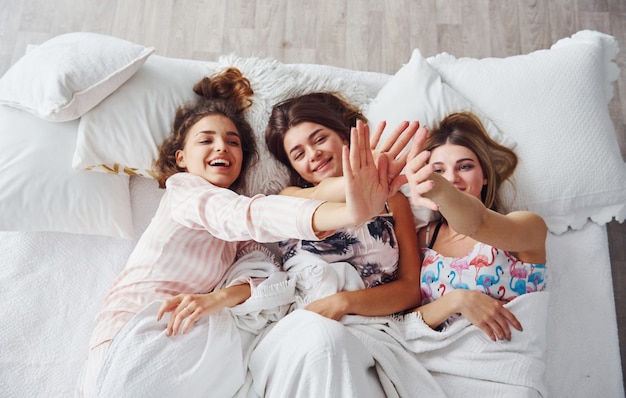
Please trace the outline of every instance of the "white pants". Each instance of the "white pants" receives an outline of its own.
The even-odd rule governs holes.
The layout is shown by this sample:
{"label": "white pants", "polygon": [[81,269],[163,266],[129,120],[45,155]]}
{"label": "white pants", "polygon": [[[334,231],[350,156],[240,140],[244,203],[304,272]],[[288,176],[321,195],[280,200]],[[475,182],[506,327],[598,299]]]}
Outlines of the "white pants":
{"label": "white pants", "polygon": [[265,397],[385,397],[374,368],[374,361],[367,348],[341,323],[307,310],[298,309],[279,321],[257,345],[251,355],[249,366],[253,381],[253,388],[256,394]]}

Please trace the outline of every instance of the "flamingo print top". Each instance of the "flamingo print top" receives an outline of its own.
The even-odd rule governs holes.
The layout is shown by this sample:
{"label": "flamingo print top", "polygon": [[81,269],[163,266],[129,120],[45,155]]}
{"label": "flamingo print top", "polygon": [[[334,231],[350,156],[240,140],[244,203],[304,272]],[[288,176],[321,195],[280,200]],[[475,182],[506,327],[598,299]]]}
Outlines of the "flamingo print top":
{"label": "flamingo print top", "polygon": [[546,268],[545,264],[533,264],[523,262],[507,252],[483,243],[477,243],[467,255],[459,258],[443,256],[429,247],[423,248],[424,259],[422,264],[421,275],[422,304],[426,304],[439,298],[453,289],[468,289],[480,291],[495,298],[507,301],[526,293],[545,290],[546,286],[545,275]]}
{"label": "flamingo print top", "polygon": [[279,243],[279,250],[284,262],[301,252],[313,253],[329,263],[338,262],[348,262],[358,271],[367,288],[387,283],[396,279],[399,259],[399,250],[395,233],[395,223],[393,217],[389,214],[374,217],[368,222],[357,227],[340,229],[330,236],[321,241],[290,239]]}

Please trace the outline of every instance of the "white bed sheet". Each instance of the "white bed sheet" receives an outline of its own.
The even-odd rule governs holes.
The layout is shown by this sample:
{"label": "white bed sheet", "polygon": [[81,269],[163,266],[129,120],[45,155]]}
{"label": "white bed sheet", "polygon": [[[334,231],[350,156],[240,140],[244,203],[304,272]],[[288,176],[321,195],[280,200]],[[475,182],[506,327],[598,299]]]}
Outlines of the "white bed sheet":
{"label": "white bed sheet", "polygon": [[[111,282],[124,266],[135,242],[121,239],[60,233],[1,232],[0,237],[0,292],[4,316],[0,326],[0,397],[67,397],[72,395],[74,384],[87,353],[87,347],[95,316]],[[552,397],[619,397],[624,396],[606,228],[590,222],[582,229],[548,237],[550,303],[546,379]],[[131,177],[131,193],[137,235],[145,228],[158,204],[162,192],[153,181],[140,177]]]}

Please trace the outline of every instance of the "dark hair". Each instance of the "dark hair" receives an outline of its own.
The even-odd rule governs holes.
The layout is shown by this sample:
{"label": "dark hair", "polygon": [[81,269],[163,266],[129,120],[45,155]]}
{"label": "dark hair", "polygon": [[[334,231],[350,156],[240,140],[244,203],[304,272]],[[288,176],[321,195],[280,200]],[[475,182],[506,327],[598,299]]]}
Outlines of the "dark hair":
{"label": "dark hair", "polygon": [[265,141],[270,153],[288,169],[290,177],[290,184],[302,187],[310,186],[309,182],[305,181],[292,167],[284,147],[284,137],[288,130],[297,125],[304,122],[316,123],[336,132],[342,139],[349,143],[351,127],[356,126],[356,120],[368,121],[359,109],[349,104],[337,94],[319,92],[304,95],[286,100],[277,104],[273,107],[265,133]]}
{"label": "dark hair", "polygon": [[165,188],[166,179],[179,172],[183,172],[186,170],[178,166],[176,160],[176,152],[183,149],[188,131],[196,123],[203,118],[210,115],[223,115],[231,120],[239,133],[241,140],[243,155],[242,168],[239,176],[229,188],[234,190],[239,188],[243,185],[247,169],[258,160],[258,155],[254,132],[244,116],[244,111],[252,105],[251,97],[253,93],[250,83],[237,68],[230,68],[210,77],[206,77],[194,85],[193,91],[201,97],[197,103],[184,105],[178,108],[175,115],[170,136],[164,141],[159,150],[159,156],[155,163],[156,177],[160,188]]}
{"label": "dark hair", "polygon": [[505,209],[501,200],[499,190],[503,183],[511,177],[518,163],[517,155],[510,149],[495,142],[487,133],[479,119],[474,114],[467,112],[452,113],[442,120],[438,127],[429,132],[429,135],[424,144],[424,150],[432,150],[447,143],[465,147],[473,151],[477,157],[487,181],[481,192],[481,199],[485,206],[496,211],[501,211]]}

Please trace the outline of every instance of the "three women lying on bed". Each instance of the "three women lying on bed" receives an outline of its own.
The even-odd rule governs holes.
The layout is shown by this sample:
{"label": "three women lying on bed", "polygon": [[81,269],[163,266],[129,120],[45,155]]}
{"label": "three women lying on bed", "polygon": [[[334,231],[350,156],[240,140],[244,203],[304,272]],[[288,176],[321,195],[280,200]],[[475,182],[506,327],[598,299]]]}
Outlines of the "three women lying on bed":
{"label": "three women lying on bed", "polygon": [[[424,145],[426,130],[419,128],[409,153],[400,154],[418,124],[401,124],[374,154],[367,140],[369,131],[360,112],[331,94],[313,94],[276,105],[267,132],[268,145],[273,154],[299,176],[302,185],[286,188],[281,196],[242,197],[232,191],[244,181],[246,171],[256,156],[253,132],[243,116],[253,94],[248,81],[234,68],[199,83],[193,89],[204,98],[198,104],[178,109],[171,136],[163,143],[157,164],[160,186],[167,188],[154,218],[142,236],[122,273],[117,277],[98,316],[90,345],[90,352],[79,381],[79,394],[91,396],[110,342],[134,314],[155,299],[164,300],[157,318],[170,311],[167,334],[185,333],[200,317],[245,302],[260,279],[240,280],[223,289],[213,290],[239,255],[257,242],[284,241],[280,246],[284,261],[303,252],[322,256],[330,261],[349,261],[361,275],[368,289],[335,294],[308,304],[309,322],[332,324],[325,349],[346,350],[347,357],[364,355],[357,340],[345,346],[331,343],[354,338],[337,321],[345,314],[386,315],[417,307],[425,322],[434,328],[460,313],[494,339],[510,339],[510,326],[522,329],[514,315],[503,306],[504,300],[543,287],[546,227],[541,217],[525,211],[499,215],[498,187],[511,175],[517,162],[514,154],[489,139],[479,122],[468,114],[452,115],[441,123],[449,128],[432,131]],[[442,221],[419,230],[416,238],[408,200],[396,191],[408,180],[413,202],[441,212]],[[355,381],[366,380],[371,363],[365,359],[361,368],[346,367]],[[307,352],[293,353],[294,345],[285,346],[285,361],[294,361],[293,355],[307,356]],[[420,277],[418,244],[428,240]],[[255,383],[255,364],[263,364],[263,358],[255,358],[253,350],[249,365]],[[277,326],[300,320],[290,314],[279,321]],[[270,395],[271,380],[257,380],[266,385],[261,390]],[[385,126],[380,125],[371,143],[375,146]],[[272,341],[273,328],[260,343]],[[462,141],[446,140],[454,132]],[[406,176],[399,175],[406,161]],[[480,286],[486,294],[471,290]]]}

